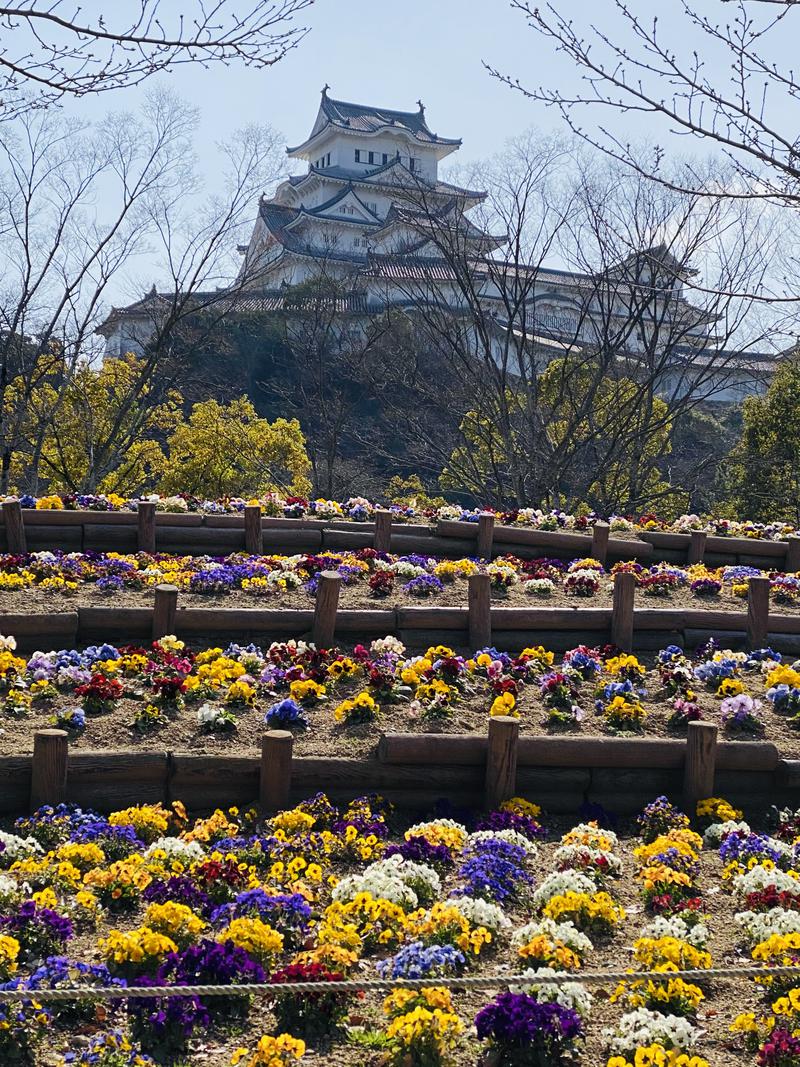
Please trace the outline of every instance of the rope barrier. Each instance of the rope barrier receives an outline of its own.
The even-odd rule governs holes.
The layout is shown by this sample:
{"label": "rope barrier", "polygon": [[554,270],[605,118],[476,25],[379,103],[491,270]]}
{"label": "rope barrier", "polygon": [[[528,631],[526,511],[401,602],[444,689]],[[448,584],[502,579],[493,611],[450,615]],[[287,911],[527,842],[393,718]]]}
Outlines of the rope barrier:
{"label": "rope barrier", "polygon": [[378,979],[296,982],[276,984],[264,983],[219,985],[130,986],[116,987],[79,986],[49,989],[0,988],[0,1003],[17,1002],[34,999],[41,1003],[87,999],[105,1000],[142,999],[182,996],[226,996],[262,994],[290,991],[297,994],[378,991],[397,988],[417,989],[434,987],[479,989],[532,984],[555,985],[574,983],[585,985],[601,985],[625,981],[671,979],[703,980],[726,977],[776,977],[796,975],[800,978],[800,965],[759,967],[739,966],[655,972],[645,971],[562,972],[537,979],[529,974],[474,976],[468,975],[456,978]]}

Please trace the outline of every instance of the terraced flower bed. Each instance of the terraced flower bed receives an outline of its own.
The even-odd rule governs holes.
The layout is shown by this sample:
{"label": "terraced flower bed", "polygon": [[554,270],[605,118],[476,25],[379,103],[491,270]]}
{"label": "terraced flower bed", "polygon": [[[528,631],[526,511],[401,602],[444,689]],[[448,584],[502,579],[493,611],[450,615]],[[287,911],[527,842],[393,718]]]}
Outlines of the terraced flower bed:
{"label": "terraced flower bed", "polygon": [[382,733],[485,734],[491,716],[518,716],[522,735],[685,738],[688,723],[702,719],[719,724],[722,737],[735,741],[758,739],[774,741],[783,756],[800,756],[800,670],[772,649],[735,653],[710,642],[692,655],[670,645],[649,658],[621,653],[616,649],[579,646],[559,655],[535,645],[514,656],[489,648],[464,658],[445,646],[433,646],[422,655],[409,655],[397,638],[387,637],[348,651],[336,648],[321,651],[303,642],[204,648],[196,652],[172,636],[142,647],[101,645],[21,656],[7,637],[0,652],[0,755],[30,753],[35,731],[54,724],[68,731],[72,747],[91,749],[189,750],[195,753],[254,753],[266,729],[289,729],[294,734],[296,755],[370,758],[375,754]]}
{"label": "terraced flower bed", "polygon": [[390,510],[393,522],[415,525],[433,524],[444,521],[477,522],[481,514],[493,514],[503,525],[512,525],[549,532],[566,531],[587,532],[599,521],[607,521],[615,535],[623,536],[655,531],[678,533],[702,531],[718,536],[743,537],[760,540],[780,540],[794,531],[792,524],[779,521],[768,523],[686,514],[671,521],[652,513],[637,516],[613,514],[605,520],[595,514],[577,515],[557,509],[547,510],[533,507],[499,508],[471,508],[453,504],[430,506],[415,503],[383,504],[359,496],[340,501],[282,496],[276,492],[260,497],[209,500],[182,494],[164,497],[157,494],[128,498],[115,494],[53,494],[37,497],[27,494],[0,498],[0,502],[19,500],[24,511],[65,512],[84,511],[111,514],[135,513],[140,502],[151,502],[162,514],[229,515],[241,514],[247,505],[258,504],[267,517],[364,523],[371,521],[379,510]]}
{"label": "terraced flower bed", "polygon": [[[320,794],[270,818],[234,809],[190,820],[181,805],[131,807],[105,816],[75,807],[46,808],[19,819],[0,836],[0,965],[4,986],[30,994],[12,1008],[0,1003],[1,1061],[50,1067],[134,1064],[238,1064],[272,1067],[325,1062],[344,1067],[423,1067],[521,1064],[638,1067],[793,1067],[800,1062],[797,1030],[800,992],[791,978],[751,977],[753,970],[800,955],[800,880],[795,870],[800,813],[784,812],[767,835],[719,797],[700,802],[695,824],[661,797],[647,807],[635,823],[611,828],[598,811],[594,821],[551,820],[529,801],[517,798],[484,815],[452,810],[413,823],[372,796],[337,809]],[[230,996],[121,997],[123,988],[182,984],[232,985]],[[44,1001],[43,992],[80,985],[117,991],[117,998]],[[628,970],[647,971],[651,977],[580,985],[581,973]],[[362,994],[332,982],[382,979],[386,988]],[[405,976],[429,980],[420,992],[391,986]],[[326,983],[319,992],[299,995],[292,985],[305,979]],[[733,965],[748,969],[740,978],[719,977],[713,968]],[[465,975],[495,980],[490,989],[464,987]],[[669,970],[697,969],[709,976],[685,980]],[[245,991],[252,984],[270,987],[254,996]]]}
{"label": "terraced flower bed", "polygon": [[322,570],[336,573],[342,578],[341,608],[360,608],[427,603],[443,606],[463,606],[467,600],[466,579],[473,573],[488,573],[495,603],[500,606],[610,607],[615,573],[631,570],[636,576],[639,601],[642,606],[744,611],[749,579],[762,576],[770,577],[772,609],[783,614],[800,614],[800,575],[746,566],[705,567],[702,563],[684,567],[658,563],[647,567],[635,561],[619,562],[608,568],[590,557],[568,561],[545,558],[523,561],[509,555],[484,564],[473,557],[453,560],[418,554],[401,556],[364,549],[355,552],[259,556],[239,553],[225,557],[148,554],[35,552],[24,555],[0,555],[0,604],[6,612],[50,612],[63,607],[112,605],[122,607],[148,606],[153,588],[162,582],[176,585],[188,596],[191,606],[308,608],[312,602]]}

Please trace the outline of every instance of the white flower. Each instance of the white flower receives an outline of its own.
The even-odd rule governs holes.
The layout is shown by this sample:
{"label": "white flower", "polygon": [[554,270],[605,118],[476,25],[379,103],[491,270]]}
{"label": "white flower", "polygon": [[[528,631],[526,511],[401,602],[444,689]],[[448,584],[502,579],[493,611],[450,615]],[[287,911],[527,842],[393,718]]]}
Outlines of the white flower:
{"label": "white flower", "polygon": [[785,935],[791,933],[800,933],[800,913],[779,907],[774,907],[763,913],[745,911],[735,914],[734,921],[741,929],[746,941],[753,945],[766,941],[773,934]]}
{"label": "white flower", "polygon": [[[557,1003],[563,1007],[574,1010],[584,1018],[588,1017],[592,1009],[593,997],[587,988],[576,982],[562,982],[563,975],[550,968],[528,968],[522,972],[523,983],[510,987],[513,993],[526,993],[541,1002]],[[556,978],[555,982],[547,983],[546,978]]]}
{"label": "white flower", "polygon": [[43,850],[37,841],[31,837],[23,838],[14,834],[0,831],[0,843],[3,847],[0,851],[0,866],[8,867],[17,860],[33,855],[42,854]]}
{"label": "white flower", "polygon": [[669,918],[658,916],[643,928],[640,936],[643,937],[656,939],[664,937],[671,937],[685,941],[695,947],[701,949],[705,947],[709,934],[708,928],[701,922],[692,926],[679,916]]}
{"label": "white flower", "polygon": [[596,887],[593,881],[584,874],[571,870],[560,872],[553,872],[544,879],[533,894],[533,903],[536,908],[542,908],[554,897],[571,891],[582,893],[592,894],[596,892]]}
{"label": "white flower", "polygon": [[499,905],[482,899],[465,896],[459,896],[448,899],[448,905],[454,908],[474,926],[483,926],[494,934],[511,928],[512,924]]}
{"label": "white flower", "polygon": [[415,908],[422,901],[433,901],[441,895],[441,882],[436,871],[426,865],[407,860],[396,853],[389,858],[372,863],[361,873],[348,876],[340,880],[332,894],[334,900],[344,902],[351,900],[360,893],[367,892],[374,897],[388,900],[399,905],[407,910]]}
{"label": "white flower", "polygon": [[12,636],[6,636],[0,635],[0,650],[10,651],[14,651],[17,647],[16,639]]}
{"label": "white flower", "polygon": [[[559,846],[554,854],[553,861],[557,866],[569,869],[580,868],[583,872],[583,864],[579,862],[580,858],[587,857],[593,865],[590,869],[589,877],[596,870],[599,877],[606,873],[613,876],[620,876],[622,869],[622,862],[615,854],[607,850],[593,848],[587,845],[577,844]],[[600,865],[605,863],[605,871]]]}
{"label": "white flower", "polygon": [[644,1008],[639,1008],[622,1016],[615,1028],[604,1028],[601,1035],[609,1043],[612,1054],[632,1053],[638,1047],[660,1044],[669,1049],[675,1048],[683,1051],[694,1046],[701,1035],[701,1031],[684,1018],[672,1015],[657,1013]]}
{"label": "white flower", "polygon": [[756,865],[748,871],[734,877],[732,883],[734,893],[740,897],[745,897],[754,892],[760,892],[767,888],[774,887],[777,892],[787,892],[800,895],[800,879],[791,874],[776,868],[768,868],[760,865]]}
{"label": "white flower", "polygon": [[195,841],[186,841],[173,837],[162,837],[152,843],[144,853],[146,859],[152,858],[156,852],[164,852],[168,861],[176,860],[188,864],[203,859],[206,853],[200,843]]}
{"label": "white flower", "polygon": [[498,831],[490,830],[478,831],[470,834],[465,843],[465,849],[474,849],[476,845],[489,840],[500,840],[523,849],[530,858],[537,856],[538,848],[531,840],[513,829],[503,829]]}
{"label": "white flower", "polygon": [[517,929],[513,934],[511,940],[513,946],[518,949],[528,944],[535,938],[542,935],[553,941],[560,941],[581,958],[594,949],[590,938],[578,930],[571,921],[557,922],[549,918],[543,918],[531,922]]}
{"label": "white flower", "polygon": [[721,823],[714,823],[706,829],[703,835],[703,842],[706,847],[718,847],[725,838],[733,833],[740,833],[747,835],[751,833],[751,829],[748,823],[744,821],[736,821],[731,820]]}
{"label": "white flower", "polygon": [[526,594],[531,595],[545,597],[552,595],[555,589],[555,584],[552,580],[545,578],[531,579],[524,582],[523,589]]}
{"label": "white flower", "polygon": [[406,649],[405,645],[400,640],[393,636],[387,635],[386,637],[374,640],[370,646],[370,651],[374,656],[378,656],[384,653],[391,653],[400,656],[404,656]]}

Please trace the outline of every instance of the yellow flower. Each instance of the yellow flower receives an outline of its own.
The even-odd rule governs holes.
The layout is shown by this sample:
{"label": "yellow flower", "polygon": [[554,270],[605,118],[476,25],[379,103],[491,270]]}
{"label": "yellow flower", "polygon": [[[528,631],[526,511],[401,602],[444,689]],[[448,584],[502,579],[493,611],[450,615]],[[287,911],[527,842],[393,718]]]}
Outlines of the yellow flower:
{"label": "yellow flower", "polygon": [[516,708],[516,699],[512,693],[506,692],[495,698],[490,709],[490,716],[506,716],[519,717],[519,712]]}

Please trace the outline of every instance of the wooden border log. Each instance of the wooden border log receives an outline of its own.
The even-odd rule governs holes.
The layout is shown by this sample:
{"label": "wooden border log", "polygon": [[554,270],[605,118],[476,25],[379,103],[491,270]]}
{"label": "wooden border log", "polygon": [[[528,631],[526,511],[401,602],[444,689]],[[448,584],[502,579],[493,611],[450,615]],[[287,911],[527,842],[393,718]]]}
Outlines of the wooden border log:
{"label": "wooden border log", "polygon": [[2,508],[5,528],[7,551],[12,554],[17,554],[21,555],[27,553],[27,545],[24,518],[20,502],[16,500],[4,502]]}
{"label": "wooden border log", "polygon": [[480,559],[489,561],[492,557],[493,542],[494,538],[495,517],[494,513],[488,512],[483,512],[479,514],[477,534],[477,554]]}
{"label": "wooden border log", "polygon": [[694,819],[697,802],[714,795],[714,782],[718,728],[716,724],[702,721],[688,723],[684,772],[683,795],[685,807],[690,818]]}
{"label": "wooden border log", "polygon": [[134,553],[139,550],[138,532],[136,526],[124,526],[101,524],[89,524],[82,528],[82,550],[110,551]]}
{"label": "wooden border log", "polygon": [[769,628],[769,608],[770,580],[766,577],[754,577],[749,580],[748,587],[747,638],[750,649],[757,649],[766,646]]}
{"label": "wooden border log", "polygon": [[165,636],[174,634],[177,609],[177,603],[179,590],[177,586],[169,584],[161,584],[156,587],[155,592],[152,625],[152,640],[157,640]]}
{"label": "wooden border log", "polygon": [[182,608],[177,617],[177,624],[181,635],[201,634],[205,635],[217,633],[284,634],[299,636],[310,631],[313,623],[313,613],[312,609]]}
{"label": "wooden border log", "polygon": [[262,735],[261,752],[259,798],[262,812],[274,812],[288,807],[291,788],[292,766],[293,736],[291,732],[286,730],[271,730]]}
{"label": "wooden border log", "polygon": [[156,549],[156,506],[155,502],[140,501],[137,506],[137,542],[139,551],[153,553]]}
{"label": "wooden border log", "polygon": [[493,631],[505,631],[544,630],[581,632],[590,631],[608,631],[611,623],[612,613],[611,608],[588,608],[578,607],[556,608],[524,608],[493,607],[491,617]]}
{"label": "wooden border log", "polygon": [[787,572],[797,572],[800,568],[800,536],[794,534],[789,536],[787,541],[786,556],[783,569]]}
{"label": "wooden border log", "polygon": [[490,578],[488,574],[482,573],[475,573],[468,576],[468,638],[471,651],[491,646],[492,641],[491,620],[491,599]]}
{"label": "wooden border log", "polygon": [[0,756],[0,815],[18,815],[29,808],[31,796],[31,776],[32,758],[30,754],[23,756]]}
{"label": "wooden border log", "polygon": [[[595,736],[571,737],[540,735],[521,735],[518,744],[518,767],[574,767],[666,769],[682,769],[685,763],[686,743],[680,740],[653,738],[632,739]],[[381,736],[378,745],[378,759],[385,764],[479,766],[485,762],[487,739],[479,735],[411,733],[386,733]],[[716,747],[716,761],[718,770],[775,771],[780,765],[779,749],[771,742],[719,742]],[[798,781],[800,785],[800,761],[798,761]]]}
{"label": "wooden border log", "polygon": [[597,521],[594,526],[592,532],[591,557],[599,561],[600,563],[605,564],[608,556],[608,549],[610,533],[610,527],[608,523],[601,521]]}
{"label": "wooden border log", "polygon": [[329,648],[334,644],[334,639],[341,582],[341,577],[337,572],[325,571],[320,573],[316,596],[312,632],[312,640],[318,649]]}
{"label": "wooden border log", "polygon": [[517,771],[517,747],[519,736],[519,719],[511,716],[496,716],[489,719],[486,755],[484,798],[484,805],[487,810],[493,810],[515,795]]}
{"label": "wooden border log", "polygon": [[184,752],[171,752],[167,787],[169,799],[181,799],[189,810],[196,809],[212,810],[217,807],[227,807],[232,804],[247,805],[258,802],[260,765],[258,754],[250,756],[214,756]]}
{"label": "wooden border log", "polygon": [[634,617],[634,600],[636,581],[635,575],[629,572],[618,572],[614,578],[613,598],[611,622],[611,642],[624,651],[631,652],[633,645]]}
{"label": "wooden border log", "polygon": [[375,511],[375,525],[373,540],[373,547],[377,552],[388,553],[391,548],[392,526],[392,514],[389,510],[383,509],[379,509]]}
{"label": "wooden border log", "polygon": [[56,805],[66,800],[68,757],[68,733],[54,728],[35,731],[31,775],[30,800],[30,810],[34,811],[43,805]]}
{"label": "wooden border log", "polygon": [[31,637],[37,639],[54,637],[63,640],[76,641],[79,627],[79,613],[74,611],[68,611],[36,614],[0,613],[0,634],[22,638]]}
{"label": "wooden border log", "polygon": [[105,640],[109,634],[121,635],[127,640],[136,637],[152,637],[153,621],[153,609],[148,607],[136,608],[78,607],[78,634],[82,642],[89,635],[98,635]]}
{"label": "wooden border log", "polygon": [[69,800],[82,806],[108,810],[143,803],[170,803],[167,789],[169,754],[165,752],[121,751],[108,753],[101,750],[78,750],[71,751],[69,758],[67,792]]}
{"label": "wooden border log", "polygon": [[253,555],[263,555],[262,509],[258,503],[254,505],[246,505],[244,509],[244,527],[245,551]]}
{"label": "wooden border log", "polygon": [[687,555],[687,562],[689,565],[701,563],[705,554],[707,539],[707,531],[691,531]]}

